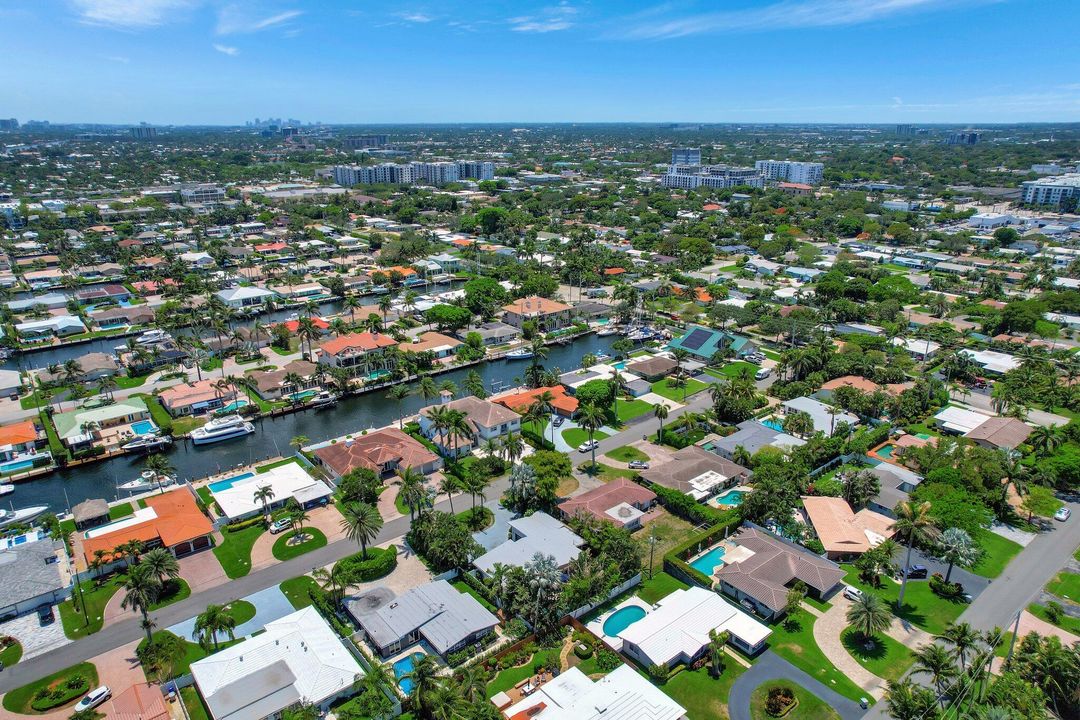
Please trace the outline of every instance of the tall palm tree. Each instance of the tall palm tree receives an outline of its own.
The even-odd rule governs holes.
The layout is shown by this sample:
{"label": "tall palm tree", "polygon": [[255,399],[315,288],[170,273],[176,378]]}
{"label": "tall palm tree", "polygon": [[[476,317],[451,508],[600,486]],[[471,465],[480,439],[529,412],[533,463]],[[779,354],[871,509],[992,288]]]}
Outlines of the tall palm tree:
{"label": "tall palm tree", "polygon": [[400,383],[392,386],[388,391],[387,396],[396,403],[399,420],[399,429],[403,429],[403,416],[401,412],[402,403],[411,393],[410,387],[404,383]]}
{"label": "tall palm tree", "polygon": [[448,414],[448,430],[454,442],[454,457],[458,457],[459,442],[466,439],[471,445],[475,437],[475,431],[468,416],[464,411],[456,410],[451,410]]}
{"label": "tall palm tree", "polygon": [[263,508],[264,516],[269,516],[269,502],[273,500],[275,495],[272,485],[266,485],[257,488],[253,494],[253,499],[261,504]]}
{"label": "tall palm tree", "polygon": [[507,460],[510,464],[514,464],[517,459],[521,457],[524,451],[524,444],[520,436],[512,432],[502,439],[501,444]]}
{"label": "tall palm tree", "polygon": [[367,503],[359,502],[344,505],[341,509],[343,517],[340,524],[349,538],[359,543],[361,547],[361,557],[366,559],[367,544],[377,537],[383,526],[383,520],[376,507]]}
{"label": "tall palm tree", "polygon": [[937,559],[947,563],[947,571],[945,577],[945,582],[949,582],[951,578],[951,573],[955,565],[959,564],[964,567],[969,567],[977,562],[980,554],[980,549],[967,532],[959,528],[948,528],[941,534],[941,538],[932,554]]}
{"label": "tall palm tree", "polygon": [[149,551],[140,559],[140,566],[148,567],[150,571],[157,579],[162,586],[168,580],[179,577],[180,571],[179,564],[175,556],[165,548],[159,547]]}
{"label": "tall palm tree", "polygon": [[718,678],[722,672],[723,664],[724,649],[730,637],[730,633],[726,630],[718,633],[715,629],[709,632],[708,652],[709,656],[710,672],[714,678]]}
{"label": "tall palm tree", "polygon": [[426,498],[426,494],[423,475],[411,468],[407,468],[400,473],[400,478],[393,483],[399,486],[399,495],[410,510],[410,520],[415,519],[416,513],[420,511]]}
{"label": "tall palm tree", "polygon": [[1044,456],[1052,454],[1061,444],[1061,434],[1060,429],[1055,423],[1048,426],[1036,426],[1032,431],[1028,439],[1028,443],[1032,446],[1038,456]]}
{"label": "tall palm tree", "polygon": [[892,615],[878,596],[869,592],[861,594],[858,600],[854,601],[846,613],[846,620],[861,636],[865,644],[870,645],[873,641],[873,636],[880,632],[884,632],[891,625]]}
{"label": "tall palm tree", "polygon": [[[545,419],[550,416],[554,408],[553,406],[554,396],[549,390],[546,390],[536,396],[530,408],[537,408]],[[554,445],[554,425],[552,422],[551,427],[552,445]]]}
{"label": "tall palm tree", "polygon": [[349,573],[345,566],[340,563],[336,563],[329,568],[318,568],[312,572],[312,578],[319,583],[322,590],[328,594],[335,605],[342,600],[346,591],[350,584],[349,579]]}
{"label": "tall palm tree", "polygon": [[410,695],[416,707],[424,714],[430,714],[431,706],[428,701],[435,689],[440,686],[439,669],[438,663],[433,656],[425,654],[414,663],[412,671],[402,677],[411,681],[413,686]]}
{"label": "tall palm tree", "polygon": [[662,442],[664,421],[669,417],[669,409],[664,403],[658,403],[653,406],[653,414],[659,421],[659,426],[657,438],[658,443]]}
{"label": "tall palm tree", "polygon": [[448,472],[444,474],[439,486],[439,491],[447,496],[450,506],[451,515],[455,513],[452,500],[453,493],[461,489],[461,483],[456,476]]}
{"label": "tall palm tree", "polygon": [[154,473],[156,479],[168,477],[169,478],[173,477],[177,471],[166,455],[159,453],[151,453],[144,459],[144,466],[150,471]]}
{"label": "tall palm tree", "polygon": [[291,438],[290,445],[298,450],[299,452],[301,448],[310,443],[310,439],[306,436],[302,435],[298,435]]}
{"label": "tall palm tree", "polygon": [[926,502],[916,505],[911,501],[902,501],[896,506],[894,513],[897,519],[894,525],[894,532],[896,536],[905,542],[907,547],[900,591],[896,603],[897,609],[901,609],[908,579],[908,572],[913,546],[917,543],[923,544],[937,538],[938,532],[929,514],[931,506],[930,502]]}
{"label": "tall palm tree", "polygon": [[225,632],[231,641],[235,639],[236,619],[223,606],[210,604],[196,618],[192,636],[207,651],[212,643],[215,650],[219,647],[218,635]]}
{"label": "tall palm tree", "polygon": [[96,384],[97,390],[111,400],[114,398],[113,391],[117,386],[116,380],[111,376],[104,376],[99,378]]}
{"label": "tall palm tree", "polygon": [[482,670],[478,667],[474,665],[465,669],[461,674],[457,684],[457,692],[467,703],[478,703],[486,701],[487,678]]}
{"label": "tall palm tree", "polygon": [[149,610],[151,606],[157,599],[161,590],[161,583],[150,567],[140,564],[129,568],[121,588],[125,594],[120,606],[124,609],[133,609],[141,613],[143,621],[147,623],[146,630],[147,644],[152,643],[152,636],[149,624]]}
{"label": "tall palm tree", "polygon": [[606,418],[604,410],[595,405],[586,405],[579,409],[578,418],[578,424],[587,431],[591,447],[592,471],[594,475],[597,469],[596,460],[596,447],[593,441],[595,432],[604,425]]}
{"label": "tall palm tree", "polygon": [[930,642],[920,647],[915,653],[914,672],[926,674],[930,676],[935,687],[939,702],[944,706],[946,683],[958,673],[950,653],[943,646],[936,643]]}
{"label": "tall palm tree", "polygon": [[425,375],[420,380],[418,389],[418,393],[425,403],[439,396],[439,392],[438,389],[433,379],[430,375]]}
{"label": "tall palm tree", "polygon": [[950,646],[953,653],[960,664],[961,671],[966,670],[969,653],[978,648],[983,636],[967,622],[949,624],[944,631],[935,637]]}

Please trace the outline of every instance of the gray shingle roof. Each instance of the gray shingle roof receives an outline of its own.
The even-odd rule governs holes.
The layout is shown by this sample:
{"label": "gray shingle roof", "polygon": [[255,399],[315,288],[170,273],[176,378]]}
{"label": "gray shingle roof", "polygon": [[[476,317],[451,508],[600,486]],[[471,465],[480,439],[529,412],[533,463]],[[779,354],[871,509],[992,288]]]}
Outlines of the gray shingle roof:
{"label": "gray shingle roof", "polygon": [[60,546],[58,542],[47,538],[34,542],[30,542],[0,551],[0,608],[10,606],[62,588],[59,562],[45,562],[54,557]]}

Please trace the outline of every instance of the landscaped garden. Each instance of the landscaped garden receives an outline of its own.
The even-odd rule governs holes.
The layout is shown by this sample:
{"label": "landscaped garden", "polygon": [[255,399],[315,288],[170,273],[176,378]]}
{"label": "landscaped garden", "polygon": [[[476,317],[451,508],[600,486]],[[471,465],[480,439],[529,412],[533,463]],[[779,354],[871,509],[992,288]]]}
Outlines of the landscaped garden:
{"label": "landscaped garden", "polygon": [[326,546],[327,540],[326,535],[316,528],[305,528],[300,532],[285,532],[273,543],[272,554],[276,559],[283,561],[291,559],[320,548]]}
{"label": "landscaped garden", "polygon": [[72,705],[98,684],[98,675],[96,667],[92,663],[83,662],[34,681],[23,686],[10,691],[3,696],[3,707],[8,711],[21,714],[42,714]]}
{"label": "landscaped garden", "polygon": [[[58,605],[62,625],[66,636],[71,639],[77,639],[99,631],[103,624],[104,610],[110,598],[116,593],[123,581],[122,574],[115,574],[104,580],[85,580],[73,591],[71,596]],[[80,612],[85,602],[86,613]]]}
{"label": "landscaped garden", "polygon": [[839,714],[822,700],[801,686],[786,680],[773,680],[765,683],[754,690],[751,696],[750,710],[752,720],[770,720],[774,718],[782,717],[792,720],[839,720]]}
{"label": "landscaped garden", "polygon": [[260,521],[250,526],[235,530],[230,530],[229,525],[224,528],[222,533],[223,541],[212,549],[228,578],[233,579],[247,575],[251,569],[251,552],[255,543],[266,529],[264,524]]}
{"label": "landscaped garden", "polygon": [[635,447],[627,445],[615,449],[609,452],[604,454],[604,457],[620,462],[627,463],[631,461],[647,461],[650,459],[648,455]]}
{"label": "landscaped garden", "polygon": [[865,642],[860,632],[850,626],[841,633],[841,640],[848,653],[861,665],[873,674],[886,680],[899,680],[913,663],[915,657],[905,646],[888,636],[880,633],[871,638],[869,642]]}
{"label": "landscaped garden", "polygon": [[521,663],[507,668],[497,673],[489,683],[487,689],[487,694],[489,698],[513,688],[516,684],[536,673],[536,669],[541,666],[547,669],[559,668],[561,644],[559,647],[536,650],[526,660],[523,656]]}
{"label": "landscaped garden", "polygon": [[282,592],[296,610],[302,609],[312,605],[311,591],[321,592],[321,589],[316,581],[308,575],[303,575],[283,582],[279,586]]}
{"label": "landscaped garden", "polygon": [[860,581],[858,570],[848,564],[842,564],[842,568],[846,573],[844,582],[863,591],[878,595],[895,615],[933,634],[939,634],[961,614],[967,605],[960,600],[952,600],[940,597],[932,592],[927,581],[915,580],[909,581],[906,588],[903,607],[897,610],[896,603],[900,589],[900,584],[888,578],[882,578],[882,588],[874,588]]}

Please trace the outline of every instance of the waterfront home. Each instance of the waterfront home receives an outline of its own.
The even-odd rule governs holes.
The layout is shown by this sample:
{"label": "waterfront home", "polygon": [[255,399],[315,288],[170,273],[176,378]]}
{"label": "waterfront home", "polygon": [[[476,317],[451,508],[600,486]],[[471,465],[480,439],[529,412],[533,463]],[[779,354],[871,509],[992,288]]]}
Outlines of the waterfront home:
{"label": "waterfront home", "polygon": [[688,667],[707,652],[710,641],[710,632],[729,632],[729,643],[748,655],[753,655],[761,651],[771,632],[770,628],[710,590],[695,586],[676,590],[662,599],[640,619],[617,633],[622,642],[622,652],[646,666],[657,665],[671,668],[681,663]]}
{"label": "waterfront home", "polygon": [[551,397],[550,404],[554,413],[571,419],[577,412],[579,405],[577,398],[569,394],[562,384],[554,386],[542,387],[490,397],[492,401],[523,415],[543,393],[550,393]]}
{"label": "waterfront home", "polygon": [[7,396],[21,391],[24,383],[21,372],[14,370],[0,370],[0,396]]}
{"label": "waterfront home", "polygon": [[0,426],[0,470],[5,470],[4,465],[14,461],[28,460],[38,457],[50,457],[49,452],[39,453],[38,449],[47,447],[47,438],[43,427],[32,419],[27,419]]}
{"label": "waterfront home", "polygon": [[844,571],[834,563],[818,556],[806,549],[755,527],[745,526],[728,542],[732,545],[723,555],[723,564],[715,571],[721,592],[753,607],[758,614],[771,621],[783,613],[787,600],[787,594],[796,581],[801,581],[806,585],[809,598],[820,599],[827,597],[843,583]]}
{"label": "waterfront home", "polygon": [[604,521],[613,523],[631,532],[641,527],[643,515],[652,507],[656,499],[656,494],[647,488],[627,478],[619,478],[562,502],[558,506],[564,518],[569,519],[580,512]]}
{"label": "waterfront home", "polygon": [[[65,599],[71,593],[71,584],[67,567],[67,558],[62,541],[52,539],[46,531],[34,530],[0,540],[0,618],[8,619],[28,613],[42,605],[52,605]],[[34,620],[35,629],[38,623]]]}
{"label": "waterfront home", "polygon": [[319,362],[326,365],[345,369],[352,377],[363,376],[374,379],[391,372],[396,366],[396,360],[394,356],[386,352],[387,348],[397,347],[398,342],[389,335],[376,332],[362,332],[339,336],[320,344],[318,348],[321,354]]}
{"label": "waterfront home", "polygon": [[729,352],[739,357],[753,353],[758,348],[752,341],[742,336],[730,334],[720,330],[694,325],[690,325],[682,336],[671,340],[666,347],[670,350],[681,349],[686,350],[690,355],[704,362],[709,362],[718,353],[725,353]]}
{"label": "waterfront home", "polygon": [[138,325],[148,325],[154,322],[156,318],[154,310],[146,305],[137,305],[135,306],[117,306],[89,313],[89,318],[95,327],[102,330],[122,328]]}
{"label": "waterfront home", "polygon": [[213,720],[243,720],[280,717],[285,709],[295,706],[312,706],[323,716],[334,701],[355,694],[357,682],[366,674],[353,654],[314,607],[307,607],[266,624],[263,631],[191,664],[191,674]]}
{"label": "waterfront home", "polygon": [[492,573],[496,565],[523,567],[533,561],[537,554],[553,557],[557,567],[565,569],[568,564],[578,556],[585,541],[561,522],[543,512],[536,513],[509,521],[509,539],[473,560],[473,565],[486,577]]}
{"label": "waterfront home", "polygon": [[252,285],[220,290],[214,293],[226,306],[238,310],[244,310],[252,308],[262,308],[268,300],[279,300],[279,295],[275,291]]}
{"label": "waterfront home", "polygon": [[209,519],[200,511],[192,491],[185,486],[174,490],[146,497],[142,502],[147,507],[140,507],[132,514],[102,526],[96,527],[76,536],[76,546],[81,545],[82,560],[87,566],[94,559],[96,550],[104,551],[107,561],[120,562],[121,558],[113,555],[116,548],[134,540],[142,542],[144,551],[164,546],[176,557],[182,557],[211,547],[211,535],[213,527]]}
{"label": "waterfront home", "polygon": [[416,439],[397,428],[387,427],[322,445],[312,450],[313,458],[337,480],[357,468],[368,468],[383,478],[408,469],[428,475],[443,467],[442,458]]}
{"label": "waterfront home", "polygon": [[61,315],[39,320],[34,320],[16,324],[14,328],[21,339],[29,341],[36,341],[54,337],[61,338],[76,334],[84,333],[88,330],[79,318],[67,315]]}
{"label": "waterfront home", "polygon": [[[75,359],[80,369],[80,377],[83,383],[95,381],[103,377],[116,375],[119,371],[120,367],[114,356],[100,352],[90,352]],[[56,382],[67,378],[61,365],[58,372],[54,374],[46,368],[37,372],[37,378],[39,382]]]}
{"label": "waterfront home", "polygon": [[118,284],[105,284],[86,288],[75,293],[75,299],[81,305],[86,305],[98,303],[105,301],[111,301],[117,303],[123,302],[129,300],[131,296],[129,291],[123,286]]}
{"label": "waterfront home", "polygon": [[404,352],[431,352],[437,360],[454,356],[456,351],[463,343],[458,339],[436,332],[425,332],[414,337],[410,340],[401,342],[398,347]]}
{"label": "waterfront home", "polygon": [[531,296],[513,301],[502,308],[504,312],[503,318],[504,322],[517,328],[522,328],[525,322],[531,321],[535,323],[539,331],[546,333],[561,329],[571,324],[571,307],[560,302],[537,296]]}
{"label": "waterfront home", "polygon": [[466,414],[472,435],[453,435],[440,433],[431,420],[430,413],[437,405],[428,406],[420,410],[419,417],[420,429],[424,436],[432,440],[440,449],[443,455],[449,456],[455,453],[459,456],[470,453],[473,447],[479,447],[489,440],[497,439],[510,433],[521,432],[520,415],[490,400],[467,396],[466,397],[441,403],[442,407],[463,412]]}
{"label": "waterfront home", "polygon": [[[255,391],[263,400],[289,399],[293,395],[319,386],[320,382],[318,365],[307,361],[298,359],[290,362],[281,369],[273,371],[254,371],[249,374],[249,378],[254,382]],[[290,376],[295,376],[301,378],[299,382],[290,381]]]}
{"label": "waterfront home", "polygon": [[828,559],[839,562],[852,559],[875,547],[894,534],[892,519],[866,507],[855,513],[843,498],[822,496],[803,496],[803,512],[807,521],[813,528],[824,548]]}
{"label": "waterfront home", "polygon": [[509,344],[518,340],[521,335],[520,329],[511,325],[502,322],[494,321],[458,331],[458,336],[463,339],[470,333],[477,333],[483,341],[484,345],[489,347]]}
{"label": "waterfront home", "polygon": [[179,417],[190,415],[199,416],[218,409],[234,401],[238,395],[238,389],[230,384],[224,387],[219,386],[219,381],[207,378],[201,381],[177,384],[160,392],[159,400],[172,417]]}
{"label": "waterfront home", "polygon": [[680,491],[699,501],[705,500],[726,488],[745,483],[750,475],[750,470],[703,448],[696,445],[692,445],[671,453],[671,461],[640,473],[642,479],[651,484],[659,485]]}
{"label": "waterfront home", "polygon": [[678,364],[673,358],[662,356],[647,356],[627,363],[625,370],[651,383],[662,379],[672,373]]}
{"label": "waterfront home", "polygon": [[43,295],[35,296],[25,299],[8,301],[6,304],[13,314],[18,314],[25,313],[36,308],[42,308],[46,310],[50,310],[66,308],[70,298],[63,293],[58,292],[54,292]]}
{"label": "waterfront home", "polygon": [[82,408],[55,414],[51,418],[60,440],[70,448],[85,447],[93,444],[107,446],[121,444],[127,437],[137,434],[132,428],[133,424],[150,419],[149,411],[144,401],[140,398],[130,397],[110,404],[92,408]]}
{"label": "waterfront home", "polygon": [[470,594],[459,592],[444,579],[412,588],[382,604],[373,612],[364,598],[350,598],[345,601],[345,607],[359,625],[366,640],[385,659],[418,643],[423,642],[443,657],[481,640],[495,630],[499,620]]}
{"label": "waterfront home", "polygon": [[[285,506],[290,500],[295,500],[297,504],[306,509],[326,504],[332,494],[331,488],[322,480],[313,478],[300,464],[293,462],[273,467],[261,473],[245,473],[209,484],[208,488],[222,514],[231,522],[247,519]],[[269,488],[272,494],[265,505],[256,498],[256,492],[263,488]]]}

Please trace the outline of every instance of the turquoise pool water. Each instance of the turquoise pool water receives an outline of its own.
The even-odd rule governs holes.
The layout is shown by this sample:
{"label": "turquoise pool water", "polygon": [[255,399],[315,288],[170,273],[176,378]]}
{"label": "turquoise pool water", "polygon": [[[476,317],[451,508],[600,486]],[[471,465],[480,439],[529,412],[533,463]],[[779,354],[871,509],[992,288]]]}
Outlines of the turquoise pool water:
{"label": "turquoise pool water", "polygon": [[250,472],[212,483],[208,486],[211,492],[219,492],[231,488],[235,483],[254,477],[254,473]]}
{"label": "turquoise pool water", "polygon": [[722,505],[729,506],[736,506],[741,505],[746,492],[741,490],[730,490],[717,497],[717,502]]}
{"label": "turquoise pool water", "polygon": [[35,462],[32,460],[22,460],[18,461],[11,461],[0,464],[0,473],[12,473],[32,467]]}
{"label": "turquoise pool water", "polygon": [[760,420],[761,424],[765,426],[780,432],[783,432],[783,428],[782,424],[778,421],[774,419],[770,418],[771,419]]}
{"label": "turquoise pool water", "polygon": [[294,393],[289,396],[289,398],[297,401],[306,399],[312,397],[317,394],[318,391],[315,389],[309,389],[298,393]]}
{"label": "turquoise pool water", "polygon": [[154,434],[157,430],[157,426],[150,420],[140,420],[140,421],[133,423],[131,427],[133,432],[138,436]]}
{"label": "turquoise pool water", "polygon": [[719,546],[711,549],[707,552],[688,564],[705,575],[711,577],[716,568],[723,564],[722,559],[726,552],[724,548]]}
{"label": "turquoise pool water", "polygon": [[614,638],[621,632],[634,623],[644,618],[647,613],[643,608],[634,605],[630,605],[617,610],[608,617],[603,624],[603,631],[604,635]]}
{"label": "turquoise pool water", "polygon": [[249,404],[247,400],[236,400],[218,409],[215,413],[222,415],[235,413]]}
{"label": "turquoise pool water", "polygon": [[875,451],[877,455],[883,458],[891,458],[895,447],[891,442],[882,446]]}
{"label": "turquoise pool water", "polygon": [[393,663],[392,668],[399,687],[406,695],[410,694],[414,686],[413,680],[403,677],[413,671],[414,662],[420,658],[424,657],[424,653],[416,652]]}
{"label": "turquoise pool water", "polygon": [[615,363],[614,362],[613,367],[618,370],[624,370],[627,364],[626,361],[619,361]]}

